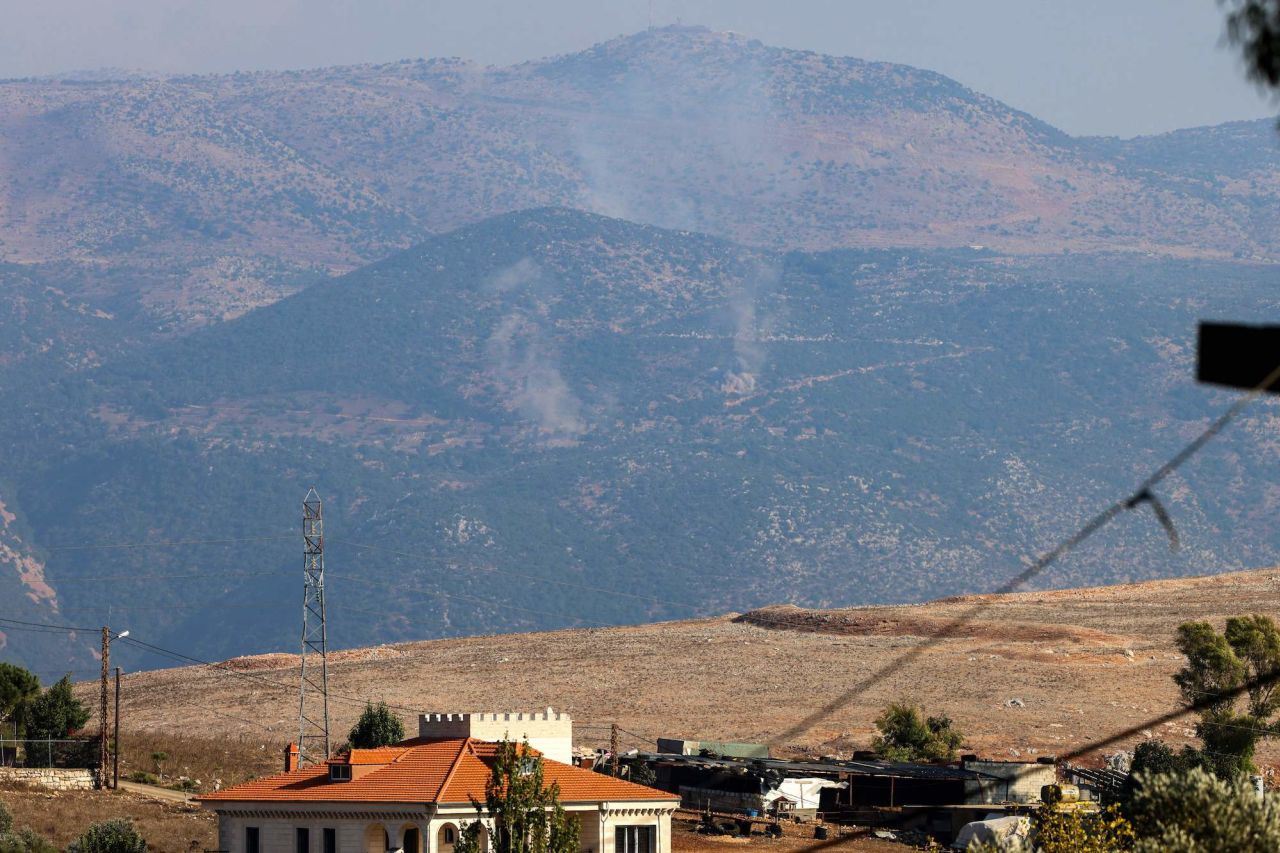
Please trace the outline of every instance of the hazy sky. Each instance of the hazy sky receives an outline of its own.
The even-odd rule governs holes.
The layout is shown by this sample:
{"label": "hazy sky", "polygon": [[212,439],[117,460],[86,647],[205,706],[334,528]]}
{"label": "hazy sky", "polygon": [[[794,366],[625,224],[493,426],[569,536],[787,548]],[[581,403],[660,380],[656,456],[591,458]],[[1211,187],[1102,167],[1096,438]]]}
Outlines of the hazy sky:
{"label": "hazy sky", "polygon": [[[1213,0],[721,0],[652,0],[652,22],[699,24],[741,32],[777,45],[907,63],[936,70],[1076,134],[1131,135],[1273,114],[1272,106],[1244,80],[1233,53],[1222,45],[1222,12]],[[604,39],[646,27],[651,0],[160,0],[0,0],[0,76],[10,77],[109,67],[179,72],[309,67],[425,56],[459,56],[487,63],[504,63],[577,50]]]}

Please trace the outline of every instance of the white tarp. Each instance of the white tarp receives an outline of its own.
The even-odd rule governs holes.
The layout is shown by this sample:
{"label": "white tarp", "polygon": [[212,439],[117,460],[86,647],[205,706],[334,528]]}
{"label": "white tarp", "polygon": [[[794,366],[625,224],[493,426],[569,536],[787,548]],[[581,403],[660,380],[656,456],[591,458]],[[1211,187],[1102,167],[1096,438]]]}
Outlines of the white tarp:
{"label": "white tarp", "polygon": [[819,808],[820,790],[827,788],[847,788],[847,782],[837,782],[820,778],[787,778],[763,796],[766,808],[770,808],[777,799],[784,798],[792,803],[794,809],[815,809]]}
{"label": "white tarp", "polygon": [[1031,822],[1027,816],[1007,816],[968,823],[960,831],[951,847],[958,850],[966,850],[972,845],[984,842],[992,842],[1015,839],[1024,841],[1029,837]]}

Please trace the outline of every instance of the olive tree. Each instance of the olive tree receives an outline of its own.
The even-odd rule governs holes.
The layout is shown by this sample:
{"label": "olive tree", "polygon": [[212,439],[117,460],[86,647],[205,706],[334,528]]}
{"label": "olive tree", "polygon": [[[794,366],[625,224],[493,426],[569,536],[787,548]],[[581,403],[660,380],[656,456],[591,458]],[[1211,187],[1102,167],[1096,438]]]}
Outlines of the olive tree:
{"label": "olive tree", "polygon": [[1188,622],[1178,628],[1176,643],[1188,662],[1174,677],[1186,705],[1199,715],[1196,732],[1203,742],[1205,758],[1220,777],[1228,778],[1254,771],[1253,757],[1260,739],[1280,733],[1280,723],[1275,719],[1280,707],[1280,630],[1270,616],[1252,615],[1227,619],[1224,633],[1218,633],[1209,622]]}

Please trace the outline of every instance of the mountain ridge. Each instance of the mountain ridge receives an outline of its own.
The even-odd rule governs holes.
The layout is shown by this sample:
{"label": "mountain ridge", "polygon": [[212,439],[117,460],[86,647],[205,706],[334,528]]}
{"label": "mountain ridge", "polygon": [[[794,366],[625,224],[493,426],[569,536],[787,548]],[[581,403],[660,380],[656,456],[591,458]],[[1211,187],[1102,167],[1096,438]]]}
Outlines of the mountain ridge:
{"label": "mountain ridge", "polygon": [[[1016,253],[1122,250],[1212,257],[1273,258],[1278,250],[1259,217],[1273,213],[1277,174],[1273,146],[1256,126],[1206,130],[1194,168],[1164,148],[1192,145],[1182,136],[1119,142],[1078,139],[932,71],[780,48],[712,31],[672,28],[619,37],[576,53],[499,68],[454,60],[423,60],[296,71],[115,80],[103,82],[16,81],[0,84],[0,152],[12,165],[0,183],[0,257],[27,263],[93,265],[116,300],[133,298],[165,322],[204,324],[272,301],[322,276],[340,274],[423,238],[501,213],[547,205],[575,207],[666,227],[697,230],[762,247],[811,250],[864,246],[958,247],[977,243]],[[1234,157],[1223,157],[1223,134],[1234,139]]]}
{"label": "mountain ridge", "polygon": [[[31,605],[29,618],[125,620],[163,642],[198,636],[203,657],[289,643],[297,582],[292,541],[298,497],[314,484],[326,500],[334,634],[343,644],[705,614],[788,601],[807,606],[915,600],[977,590],[1144,477],[1231,397],[1193,384],[1194,320],[1280,309],[1267,269],[1253,265],[1116,256],[1016,257],[985,250],[769,252],[706,236],[555,208],[500,215],[207,329],[104,359],[101,366],[9,388],[0,438],[9,444],[11,488],[2,495],[30,533],[23,537],[58,597],[57,611]],[[1267,563],[1277,547],[1264,520],[1275,507],[1268,483],[1269,408],[1243,416],[1226,442],[1162,495],[1186,547],[1171,555],[1163,529],[1144,513],[1131,513],[1043,579],[1043,585],[1162,576]],[[94,551],[105,525],[125,548]]]}

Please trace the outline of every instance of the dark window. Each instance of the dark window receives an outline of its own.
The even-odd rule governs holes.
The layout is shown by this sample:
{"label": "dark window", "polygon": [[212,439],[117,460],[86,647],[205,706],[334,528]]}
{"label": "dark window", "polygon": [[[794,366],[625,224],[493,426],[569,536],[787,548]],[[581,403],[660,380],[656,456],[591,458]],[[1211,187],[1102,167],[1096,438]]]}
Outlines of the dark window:
{"label": "dark window", "polygon": [[330,777],[331,781],[349,781],[351,778],[351,766],[343,764],[334,764],[330,766]]}
{"label": "dark window", "polygon": [[310,853],[309,833],[309,829],[304,827],[298,827],[295,831],[296,842],[295,847],[296,853]]}
{"label": "dark window", "polygon": [[336,828],[323,828],[323,853],[336,853],[337,849],[336,838]]}
{"label": "dark window", "polygon": [[447,844],[454,844],[456,841],[456,834],[454,829],[451,825],[444,828],[444,842]]}
{"label": "dark window", "polygon": [[246,849],[246,853],[260,853],[260,836],[258,827],[246,827],[245,845]]}
{"label": "dark window", "polygon": [[657,853],[656,836],[656,827],[650,826],[620,826],[615,829],[615,853]]}

